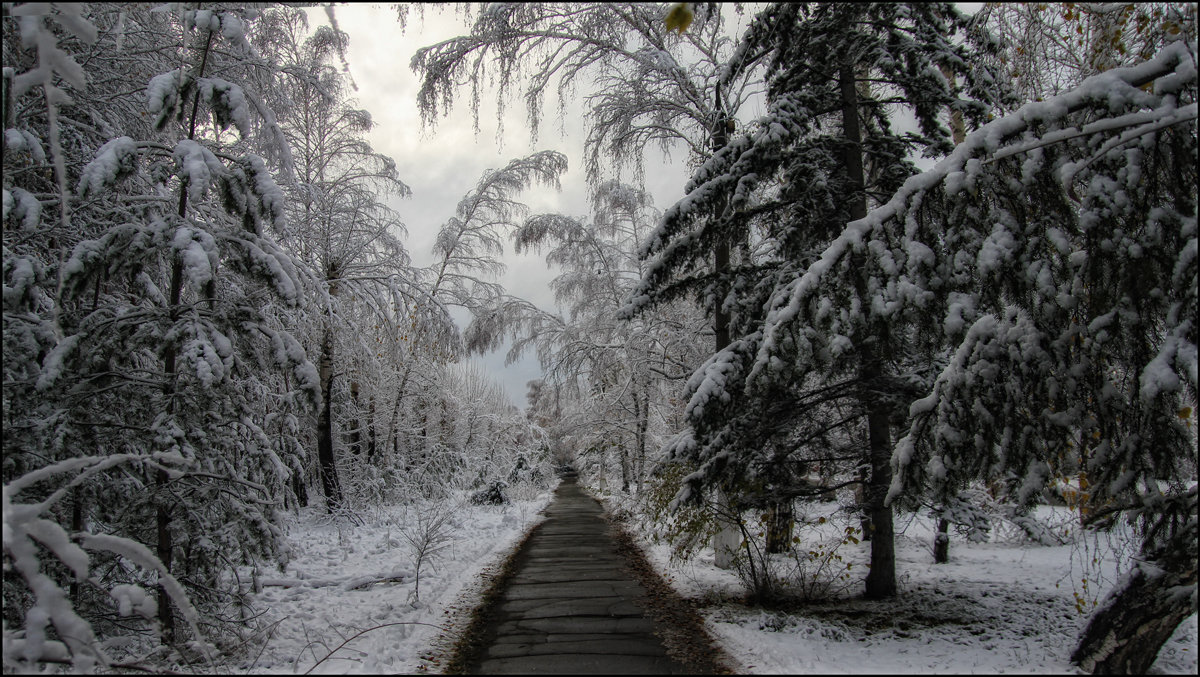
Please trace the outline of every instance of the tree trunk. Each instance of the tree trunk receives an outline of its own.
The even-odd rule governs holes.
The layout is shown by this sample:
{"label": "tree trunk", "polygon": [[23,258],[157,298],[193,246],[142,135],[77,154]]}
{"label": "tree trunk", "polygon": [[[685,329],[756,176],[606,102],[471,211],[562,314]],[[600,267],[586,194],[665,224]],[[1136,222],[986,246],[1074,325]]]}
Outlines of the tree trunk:
{"label": "tree trunk", "polygon": [[871,539],[872,528],[868,503],[868,488],[870,480],[869,464],[863,463],[858,466],[856,476],[857,482],[854,487],[854,497],[859,514],[861,534],[861,540],[868,543]]}
{"label": "tree trunk", "polygon": [[[726,570],[733,566],[733,554],[737,549],[741,541],[741,530],[731,518],[731,502],[723,489],[718,492],[718,512],[717,519],[721,529],[712,541],[717,554],[715,562],[716,566]],[[731,343],[730,325],[730,317],[723,307],[724,293],[718,296],[717,306],[714,310],[714,326],[715,352],[719,352]],[[714,125],[712,140],[714,153],[728,144],[727,118],[724,116],[718,89],[716,110],[717,116]],[[727,274],[731,267],[731,246],[728,240],[721,238],[716,244],[714,250],[714,275],[719,276]],[[724,207],[723,200],[713,215],[714,219],[721,217]],[[721,292],[726,292],[724,285],[716,285]]]}
{"label": "tree trunk", "polygon": [[[173,538],[171,530],[171,503],[165,497],[169,477],[165,470],[159,469],[155,471],[156,498],[156,553],[166,572],[170,572],[172,568]],[[166,345],[163,360],[165,376],[164,387],[164,397],[168,416],[173,416],[176,410],[177,374],[177,346],[170,342]],[[169,645],[175,641],[175,627],[170,595],[160,581],[157,595],[159,620],[162,642]],[[169,314],[172,324],[177,320],[182,298],[183,266],[180,258],[176,256],[172,262],[169,292]],[[198,91],[193,97],[193,105],[190,118],[188,138],[194,141],[198,116],[199,96]],[[203,76],[213,39],[213,31],[209,30],[201,60],[196,75]],[[188,192],[181,185],[177,213],[181,220],[187,216]]]}
{"label": "tree trunk", "polygon": [[[954,143],[956,146],[962,143],[965,139],[965,122],[961,110],[951,108],[949,115],[950,126]],[[943,64],[940,67],[942,73],[948,82],[951,88],[956,88],[956,77],[952,70],[947,66]]]}
{"label": "tree trunk", "polygon": [[1196,495],[1194,487],[1187,495],[1168,498],[1166,506],[1160,506],[1156,524],[1148,529],[1147,539],[1156,538],[1155,534],[1169,534],[1165,541],[1153,546],[1145,541],[1132,569],[1115,587],[1089,620],[1071,657],[1071,661],[1085,671],[1095,674],[1147,674],[1161,648],[1182,621],[1197,611],[1196,587],[1198,578],[1197,572]]}
{"label": "tree trunk", "polygon": [[[867,511],[870,518],[871,568],[866,580],[866,597],[875,599],[892,596],[896,593],[894,540],[892,511],[885,501],[891,478],[890,458],[891,454],[889,412],[876,390],[883,374],[882,356],[877,354],[878,348],[872,345],[877,333],[868,329],[859,340],[862,363],[860,375],[868,424],[870,477],[867,489]],[[845,62],[839,72],[845,142],[844,160],[850,192],[850,219],[857,220],[866,217],[865,174],[861,149],[862,134],[858,116],[858,94],[853,62]],[[860,298],[866,295],[866,281],[860,278],[857,282]]]}
{"label": "tree trunk", "polygon": [[[72,498],[71,531],[75,534],[82,532],[84,528],[82,487],[77,486],[72,489]],[[80,588],[79,581],[73,576],[69,592],[72,605],[78,608],[80,601]]]}
{"label": "tree trunk", "polygon": [[773,554],[784,553],[790,549],[794,522],[793,507],[793,501],[789,499],[772,502],[768,507],[766,530],[766,551]]}
{"label": "tree trunk", "polygon": [[734,560],[740,547],[742,536],[735,520],[735,510],[724,489],[718,489],[716,498],[717,502],[717,521],[722,525],[722,529],[713,537],[713,544],[715,556],[714,563],[719,569],[731,569],[734,565]]}
{"label": "tree trunk", "polygon": [[368,433],[367,454],[368,462],[374,463],[378,454],[377,443],[377,432],[375,423],[376,417],[376,400],[373,393],[369,399],[367,429]]}
{"label": "tree trunk", "polygon": [[935,535],[933,551],[934,559],[935,563],[948,563],[948,557],[949,537],[948,533],[949,521],[943,518],[938,520],[937,528],[939,532]]}
{"label": "tree trunk", "polygon": [[[158,505],[156,512],[156,554],[166,571],[171,572],[173,544],[170,526],[171,518],[169,509],[165,506],[166,500],[164,495],[169,478],[164,470],[159,469],[155,471],[155,489],[159,492]],[[161,630],[162,643],[171,645],[175,640],[174,618],[169,594],[160,582],[158,593],[158,618]]]}
{"label": "tree trunk", "polygon": [[1179,586],[1196,586],[1196,564],[1194,558],[1190,565],[1190,583],[1186,582],[1187,575],[1158,571],[1148,575],[1146,571],[1157,567],[1138,563],[1117,588],[1110,593],[1102,607],[1090,619],[1070,659],[1084,671],[1094,674],[1146,674],[1156,659],[1161,648],[1182,621],[1196,612],[1195,596],[1178,593]]}
{"label": "tree trunk", "polygon": [[635,472],[638,494],[642,492],[645,472],[645,467],[650,393],[647,385],[647,390],[641,400],[638,411],[637,438],[637,451]]}
{"label": "tree trunk", "polygon": [[[155,471],[156,501],[156,554],[166,571],[170,572],[172,568],[173,539],[171,529],[170,501],[165,496],[169,477],[165,470],[159,469]],[[163,359],[165,378],[164,393],[167,415],[172,416],[176,410],[177,347],[174,343],[168,343]],[[172,644],[175,640],[175,629],[170,597],[165,587],[160,583],[158,591],[158,616],[163,644]],[[169,292],[170,314],[173,324],[181,302],[182,290],[182,261],[177,258],[173,263]],[[179,211],[181,217],[185,214],[187,193],[181,188]]]}
{"label": "tree trunk", "polygon": [[621,492],[628,494],[630,486],[630,465],[629,452],[624,445],[618,445],[617,448],[621,473],[622,485]]}
{"label": "tree trunk", "polygon": [[622,483],[622,492],[628,494],[636,476],[636,457],[641,444],[641,432],[640,405],[636,377],[634,377],[634,383],[631,388],[632,408],[635,418],[633,438],[630,448],[625,448],[623,444],[618,448],[621,455]]}
{"label": "tree trunk", "polygon": [[350,393],[352,402],[353,416],[353,426],[350,431],[350,448],[353,455],[357,457],[361,455],[363,451],[362,432],[362,421],[359,415],[359,385],[357,381],[351,381],[350,386]]}
{"label": "tree trunk", "polygon": [[[937,526],[938,532],[935,536],[933,551],[935,563],[948,563],[949,536],[948,532],[949,524],[948,520],[940,518]],[[951,108],[949,118],[953,141],[956,146],[962,143],[965,139],[965,124],[961,110]],[[940,69],[952,88],[956,86],[955,75],[949,67],[942,65]]]}
{"label": "tree trunk", "polygon": [[299,508],[308,506],[308,498],[305,480],[302,472],[298,470],[294,470],[291,479],[292,490],[297,500]]}
{"label": "tree trunk", "polygon": [[325,496],[327,511],[332,512],[341,506],[343,498],[340,487],[334,453],[331,409],[333,376],[332,371],[333,351],[332,330],[327,328],[322,343],[322,349],[319,368],[323,400],[318,419],[318,460],[323,491]]}
{"label": "tree trunk", "polygon": [[394,406],[388,430],[388,434],[392,442],[392,446],[393,458],[400,458],[400,443],[399,420],[402,404],[404,398],[406,393],[406,387],[411,373],[412,365],[411,360],[405,364],[405,369],[398,387]]}
{"label": "tree trunk", "polygon": [[878,599],[896,595],[894,532],[892,509],[885,501],[891,480],[891,448],[888,415],[881,405],[875,404],[868,414],[868,424],[870,435],[870,448],[872,472],[870,485],[868,489],[869,511],[871,522],[871,568],[866,579],[865,596],[869,599]]}

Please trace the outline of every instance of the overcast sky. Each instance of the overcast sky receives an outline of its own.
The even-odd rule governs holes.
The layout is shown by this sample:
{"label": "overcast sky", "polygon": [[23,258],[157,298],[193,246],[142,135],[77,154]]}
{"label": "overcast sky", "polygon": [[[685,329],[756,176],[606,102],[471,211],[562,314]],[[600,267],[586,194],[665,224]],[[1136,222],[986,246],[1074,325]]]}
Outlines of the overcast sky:
{"label": "overcast sky", "polygon": [[[423,130],[416,104],[419,81],[408,65],[416,49],[469,32],[461,16],[452,10],[425,9],[424,19],[415,7],[410,12],[406,30],[402,30],[395,9],[387,5],[354,3],[333,8],[339,28],[351,37],[347,59],[359,107],[369,111],[376,125],[368,138],[374,149],[395,159],[399,178],[412,188],[412,197],[391,202],[409,230],[405,241],[416,265],[429,264],[436,231],[453,213],[458,200],[473,187],[485,169],[502,167],[512,159],[540,150],[558,150],[568,157],[569,169],[562,181],[562,192],[540,187],[527,191],[521,199],[536,213],[553,212],[582,217],[590,214],[582,162],[583,126],[581,110],[569,108],[565,121],[557,118],[557,99],[548,98],[538,144],[531,145],[524,103],[519,98],[511,102],[506,113],[503,139],[497,138],[495,95],[484,97],[480,107],[480,133],[474,132],[467,87],[456,100],[452,114],[440,120],[435,128]],[[521,297],[548,311],[556,310],[549,282],[556,275],[537,254],[517,256],[509,249],[503,259],[508,269],[500,281],[511,295]],[[515,406],[524,407],[527,381],[541,376],[541,369],[532,353],[513,366],[504,366],[505,349],[475,359],[503,384]],[[672,163],[648,172],[648,187],[660,210],[680,198],[688,175],[686,158],[681,150]],[[329,22],[324,7],[307,9],[311,29]],[[653,158],[661,157],[657,150],[651,150]],[[455,316],[465,322],[465,313]]]}

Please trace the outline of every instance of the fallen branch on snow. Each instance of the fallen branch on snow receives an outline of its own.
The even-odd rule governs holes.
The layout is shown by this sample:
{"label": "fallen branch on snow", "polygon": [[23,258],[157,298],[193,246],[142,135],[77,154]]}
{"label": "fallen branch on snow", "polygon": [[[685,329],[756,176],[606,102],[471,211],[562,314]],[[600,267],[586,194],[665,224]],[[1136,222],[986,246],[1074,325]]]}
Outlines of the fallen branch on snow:
{"label": "fallen branch on snow", "polygon": [[359,576],[348,579],[312,579],[290,578],[260,578],[261,587],[277,587],[288,588],[297,587],[318,588],[340,586],[346,591],[367,589],[376,584],[385,583],[403,583],[412,579],[412,574],[408,572],[392,572],[383,574]]}

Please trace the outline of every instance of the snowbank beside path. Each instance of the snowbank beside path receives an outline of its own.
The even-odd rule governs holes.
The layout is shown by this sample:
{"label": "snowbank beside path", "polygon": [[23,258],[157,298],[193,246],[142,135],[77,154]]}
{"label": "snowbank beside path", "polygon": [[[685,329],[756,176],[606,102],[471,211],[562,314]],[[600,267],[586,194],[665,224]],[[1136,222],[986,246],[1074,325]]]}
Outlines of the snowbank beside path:
{"label": "snowbank beside path", "polygon": [[[483,570],[503,560],[522,535],[540,518],[539,513],[551,500],[553,491],[545,491],[535,498],[500,506],[474,506],[460,499],[448,516],[445,548],[421,567],[418,598],[413,554],[404,533],[413,534],[421,520],[446,507],[436,503],[378,508],[363,516],[364,525],[331,519],[316,508],[304,509],[289,529],[288,539],[294,553],[284,572],[263,573],[260,592],[253,597],[253,607],[263,612],[256,623],[269,638],[261,653],[225,667],[235,673],[339,674],[406,673],[437,669],[422,658],[441,634],[453,633],[457,606],[466,606],[483,591],[476,588]],[[374,628],[337,647],[360,631]]]}
{"label": "snowbank beside path", "polygon": [[[744,588],[736,573],[715,568],[712,547],[701,549],[690,561],[672,563],[670,545],[646,539],[647,530],[632,529],[651,563],[682,597],[700,601],[709,631],[746,674],[1077,673],[1069,658],[1094,603],[1102,599],[1120,577],[1118,550],[1126,546],[1118,538],[1078,532],[1067,508],[1041,507],[1037,515],[1067,544],[1050,546],[1032,544],[1015,528],[997,528],[988,543],[971,543],[952,535],[949,564],[933,564],[931,546],[935,530],[934,520],[910,513],[896,516],[897,575],[902,594],[893,600],[873,601],[860,600],[862,576],[869,562],[869,542],[838,544],[834,569],[849,577],[841,582],[840,599],[772,610],[740,604]],[[1185,620],[1160,653],[1152,671],[1161,674],[1197,674],[1197,616]],[[799,524],[796,531],[805,549],[825,547],[857,522],[843,511],[823,523]],[[812,515],[833,513],[836,504],[813,510]],[[609,505],[620,498],[605,496]]]}

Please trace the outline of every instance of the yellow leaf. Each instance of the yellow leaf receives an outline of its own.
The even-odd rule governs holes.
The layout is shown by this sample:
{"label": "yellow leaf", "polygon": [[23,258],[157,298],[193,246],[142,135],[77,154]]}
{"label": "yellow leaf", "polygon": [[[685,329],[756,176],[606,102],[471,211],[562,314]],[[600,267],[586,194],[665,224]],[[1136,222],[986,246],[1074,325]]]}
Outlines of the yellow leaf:
{"label": "yellow leaf", "polygon": [[692,7],[693,3],[675,3],[668,12],[665,18],[665,24],[668,31],[673,30],[677,30],[680,35],[690,26],[694,19],[695,15]]}
{"label": "yellow leaf", "polygon": [[1189,419],[1192,414],[1192,407],[1185,407],[1178,409],[1177,416],[1182,419]]}

